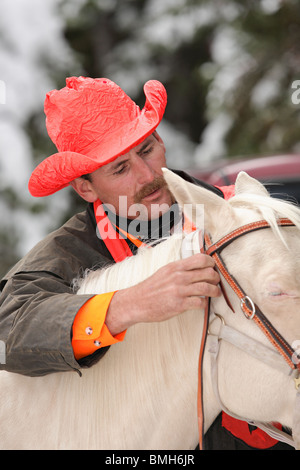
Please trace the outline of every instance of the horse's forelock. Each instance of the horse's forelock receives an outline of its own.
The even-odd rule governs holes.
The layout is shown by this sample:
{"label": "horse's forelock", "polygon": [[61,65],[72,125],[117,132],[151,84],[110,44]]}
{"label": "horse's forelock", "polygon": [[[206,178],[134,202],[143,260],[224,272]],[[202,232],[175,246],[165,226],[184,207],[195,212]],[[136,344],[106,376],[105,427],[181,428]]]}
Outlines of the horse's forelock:
{"label": "horse's forelock", "polygon": [[240,194],[231,198],[229,202],[232,208],[244,208],[254,210],[260,214],[262,218],[269,223],[273,231],[282,241],[285,245],[285,241],[282,236],[282,232],[277,223],[277,219],[282,217],[290,219],[300,231],[300,207],[293,202],[283,200],[273,197],[266,197],[261,195],[251,194]]}

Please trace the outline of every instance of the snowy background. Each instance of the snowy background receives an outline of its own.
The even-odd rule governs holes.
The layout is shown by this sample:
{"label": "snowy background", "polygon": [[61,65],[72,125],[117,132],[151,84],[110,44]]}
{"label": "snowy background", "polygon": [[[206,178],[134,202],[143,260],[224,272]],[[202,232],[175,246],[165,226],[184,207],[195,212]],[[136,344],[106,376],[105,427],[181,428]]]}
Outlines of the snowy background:
{"label": "snowy background", "polygon": [[33,199],[28,192],[27,185],[32,169],[43,159],[56,151],[46,133],[43,106],[45,95],[49,90],[64,86],[65,77],[73,75],[106,76],[115,81],[143,106],[142,86],[148,80],[154,78],[162,81],[168,90],[169,102],[165,118],[159,130],[166,143],[168,160],[173,168],[205,167],[218,159],[226,157],[273,154],[281,152],[300,153],[300,132],[299,107],[291,102],[291,83],[300,78],[300,17],[298,1],[263,0],[255,2],[236,1],[143,0],[0,0],[0,204],[1,214],[0,237],[1,275],[48,232],[54,229],[81,206],[68,189],[47,198]]}

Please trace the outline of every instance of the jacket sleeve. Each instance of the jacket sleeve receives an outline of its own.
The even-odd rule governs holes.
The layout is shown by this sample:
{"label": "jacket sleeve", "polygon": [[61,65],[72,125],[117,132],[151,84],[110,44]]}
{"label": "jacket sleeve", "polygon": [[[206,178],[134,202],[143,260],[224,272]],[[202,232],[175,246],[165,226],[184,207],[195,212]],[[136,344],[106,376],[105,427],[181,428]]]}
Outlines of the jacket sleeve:
{"label": "jacket sleeve", "polygon": [[[5,360],[0,365],[0,369],[31,376],[38,376],[60,371],[80,370],[81,364],[75,359],[72,345],[72,327],[76,314],[93,295],[75,295],[68,283],[61,278],[49,272],[18,272],[6,281],[0,296],[0,343],[5,346]],[[97,354],[104,354],[106,347]],[[84,366],[90,366],[86,358]]]}

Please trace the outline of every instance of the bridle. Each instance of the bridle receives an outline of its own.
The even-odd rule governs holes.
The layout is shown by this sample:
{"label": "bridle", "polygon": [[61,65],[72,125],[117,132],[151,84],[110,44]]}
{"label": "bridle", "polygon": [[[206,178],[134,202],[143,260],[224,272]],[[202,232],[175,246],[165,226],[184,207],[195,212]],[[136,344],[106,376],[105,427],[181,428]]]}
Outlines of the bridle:
{"label": "bridle", "polygon": [[[216,266],[220,273],[238,297],[240,301],[240,306],[243,313],[248,320],[253,320],[268,339],[277,352],[276,358],[272,357],[273,362],[276,364],[280,356],[288,366],[289,374],[294,376],[295,384],[297,391],[297,408],[299,408],[300,398],[300,360],[295,361],[295,357],[300,358],[292,347],[275,328],[249,296],[245,293],[237,281],[229,272],[220,254],[224,248],[243,235],[262,229],[271,227],[265,220],[255,222],[250,223],[235,230],[223,237],[213,244],[208,233],[204,233],[203,252],[209,255],[215,260]],[[199,359],[198,382],[198,413],[199,447],[201,451],[203,449],[204,427],[203,396],[202,367],[206,341],[208,333],[208,328],[210,312],[210,299],[207,299],[207,305],[205,310],[204,325],[200,349]],[[261,428],[279,440],[290,443],[291,439],[289,435],[285,436],[283,432],[276,429],[269,425],[263,425],[263,423],[259,423]],[[284,227],[296,225],[286,218],[281,218],[277,220],[278,225]],[[234,311],[221,282],[221,287],[223,295],[230,309]],[[256,351],[256,356],[260,357],[260,352],[264,346],[258,347],[256,342],[254,348]],[[218,344],[214,349],[215,358],[218,350]],[[218,335],[217,341],[218,343],[220,338]]]}

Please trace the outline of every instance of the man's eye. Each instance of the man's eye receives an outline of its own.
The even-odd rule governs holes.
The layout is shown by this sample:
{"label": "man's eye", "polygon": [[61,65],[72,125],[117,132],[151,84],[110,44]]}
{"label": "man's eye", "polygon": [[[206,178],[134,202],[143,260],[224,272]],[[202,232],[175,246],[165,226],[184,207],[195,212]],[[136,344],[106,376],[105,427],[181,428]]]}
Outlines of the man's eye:
{"label": "man's eye", "polygon": [[116,175],[123,173],[127,167],[127,165],[124,165],[120,167],[119,166],[118,170],[117,170],[113,173]]}
{"label": "man's eye", "polygon": [[143,156],[148,154],[152,152],[153,148],[153,146],[151,146],[147,148],[143,150],[143,151],[141,155]]}

